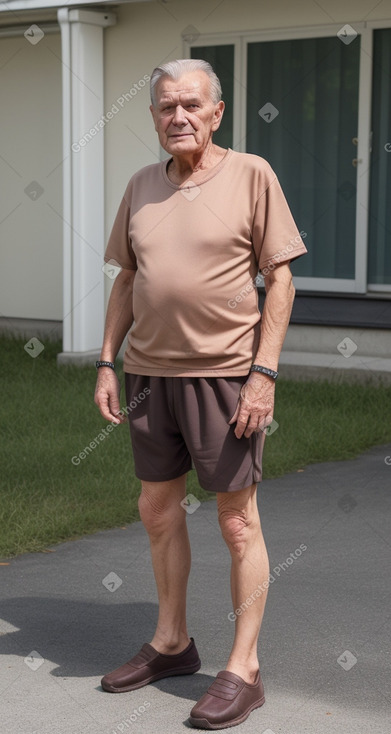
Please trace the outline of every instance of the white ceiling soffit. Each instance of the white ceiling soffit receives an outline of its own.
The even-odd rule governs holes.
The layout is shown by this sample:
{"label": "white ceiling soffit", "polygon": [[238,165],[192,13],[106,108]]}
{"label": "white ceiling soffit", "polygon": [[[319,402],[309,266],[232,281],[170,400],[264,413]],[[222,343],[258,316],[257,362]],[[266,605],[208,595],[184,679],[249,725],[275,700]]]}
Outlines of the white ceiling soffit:
{"label": "white ceiling soffit", "polygon": [[5,0],[7,1],[0,0],[0,12],[11,12],[48,9],[55,8],[77,6],[80,8],[91,5],[96,6],[101,5],[105,6],[112,5],[116,5],[137,2],[150,2],[153,0]]}

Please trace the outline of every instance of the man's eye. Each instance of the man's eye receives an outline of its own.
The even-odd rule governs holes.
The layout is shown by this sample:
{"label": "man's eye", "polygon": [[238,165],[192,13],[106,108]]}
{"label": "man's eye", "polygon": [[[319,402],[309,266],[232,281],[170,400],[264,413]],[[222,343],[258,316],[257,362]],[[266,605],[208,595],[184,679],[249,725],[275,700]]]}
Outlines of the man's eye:
{"label": "man's eye", "polygon": [[190,108],[198,108],[198,105],[194,104],[191,104],[186,107]]}

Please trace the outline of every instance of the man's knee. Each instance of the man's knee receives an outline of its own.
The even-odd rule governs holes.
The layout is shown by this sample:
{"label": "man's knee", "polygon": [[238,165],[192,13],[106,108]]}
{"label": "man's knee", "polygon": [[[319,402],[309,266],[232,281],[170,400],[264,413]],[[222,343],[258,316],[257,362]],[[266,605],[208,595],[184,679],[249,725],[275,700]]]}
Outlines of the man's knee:
{"label": "man's knee", "polygon": [[183,519],[184,512],[182,508],[175,492],[171,495],[160,491],[156,488],[152,488],[147,484],[143,486],[138,502],[140,517],[148,533],[158,535],[170,528],[172,529],[175,525]]}
{"label": "man's knee", "polygon": [[236,503],[236,498],[227,497],[219,503],[218,512],[218,517],[222,535],[230,551],[241,557],[245,554],[247,543],[251,541],[260,530],[260,525],[259,516],[256,503],[250,499],[246,504]]}
{"label": "man's knee", "polygon": [[246,544],[248,541],[250,524],[245,512],[238,512],[233,510],[226,509],[219,511],[219,522],[223,538],[231,551],[240,556],[244,555]]}

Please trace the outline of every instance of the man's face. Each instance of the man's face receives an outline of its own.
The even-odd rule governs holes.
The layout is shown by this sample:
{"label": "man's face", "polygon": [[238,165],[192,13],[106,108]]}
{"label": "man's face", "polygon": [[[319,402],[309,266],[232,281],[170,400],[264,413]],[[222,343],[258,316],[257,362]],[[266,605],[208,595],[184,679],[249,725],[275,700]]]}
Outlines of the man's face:
{"label": "man's face", "polygon": [[211,136],[212,132],[218,129],[224,109],[224,103],[213,104],[210,93],[210,81],[206,73],[201,70],[184,74],[180,79],[176,81],[166,76],[160,79],[155,88],[156,104],[150,107],[161,146],[171,155],[184,155],[203,152]]}

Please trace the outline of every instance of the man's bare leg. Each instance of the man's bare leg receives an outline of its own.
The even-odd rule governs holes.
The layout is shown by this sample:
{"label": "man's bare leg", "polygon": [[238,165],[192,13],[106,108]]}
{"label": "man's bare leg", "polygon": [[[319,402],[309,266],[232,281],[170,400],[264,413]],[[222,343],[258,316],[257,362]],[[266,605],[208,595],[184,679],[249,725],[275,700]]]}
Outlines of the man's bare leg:
{"label": "man's bare leg", "polygon": [[229,493],[217,493],[217,501],[221,530],[230,552],[232,561],[231,570],[231,590],[234,614],[248,598],[251,603],[247,603],[241,614],[236,616],[234,642],[226,669],[242,677],[246,682],[253,683],[259,668],[257,652],[257,643],[267,596],[267,584],[269,576],[269,562],[261,528],[256,498],[256,484],[242,490]]}
{"label": "man's bare leg", "polygon": [[159,602],[159,613],[156,631],[150,644],[160,653],[175,654],[185,649],[190,642],[186,621],[186,591],[191,562],[191,553],[186,521],[186,512],[180,504],[186,493],[186,473],[180,477],[173,480],[162,482],[142,482],[142,490],[139,500],[140,517],[149,536],[153,568],[156,582]]}

